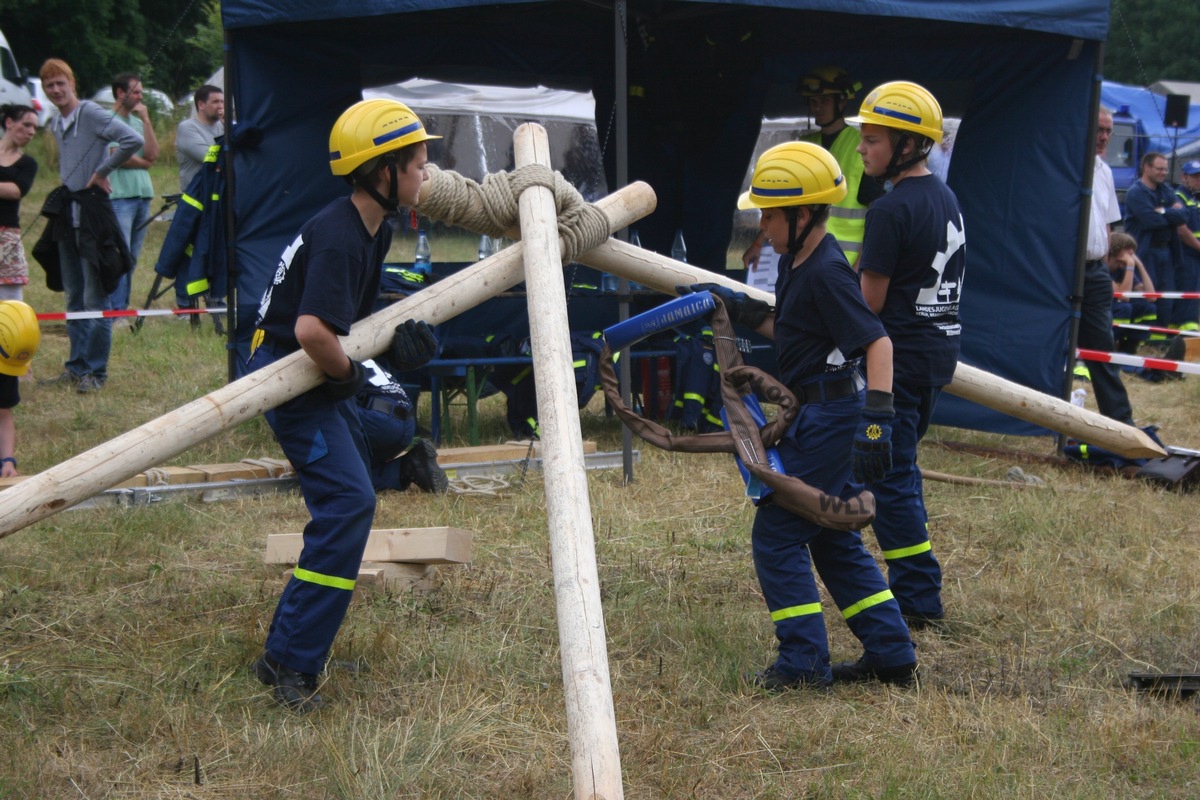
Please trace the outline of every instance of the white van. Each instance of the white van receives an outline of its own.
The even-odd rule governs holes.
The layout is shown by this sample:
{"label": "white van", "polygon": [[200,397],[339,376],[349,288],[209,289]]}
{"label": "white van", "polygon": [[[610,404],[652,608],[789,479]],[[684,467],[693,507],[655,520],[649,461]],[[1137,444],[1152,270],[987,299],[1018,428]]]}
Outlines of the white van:
{"label": "white van", "polygon": [[0,32],[0,105],[15,104],[31,106],[31,96],[24,77],[18,67],[15,59],[7,41],[2,32]]}

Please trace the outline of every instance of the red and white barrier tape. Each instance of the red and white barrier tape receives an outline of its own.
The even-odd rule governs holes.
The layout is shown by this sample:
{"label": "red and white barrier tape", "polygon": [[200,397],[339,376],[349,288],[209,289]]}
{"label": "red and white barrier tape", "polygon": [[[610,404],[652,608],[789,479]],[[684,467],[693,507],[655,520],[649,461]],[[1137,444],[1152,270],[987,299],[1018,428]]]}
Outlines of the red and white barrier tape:
{"label": "red and white barrier tape", "polygon": [[1168,335],[1177,335],[1185,337],[1200,337],[1200,331],[1186,331],[1170,328],[1166,328],[1136,324],[1126,323],[1114,323],[1113,327],[1123,329],[1147,331],[1153,333],[1158,333]]}
{"label": "red and white barrier tape", "polygon": [[126,318],[175,315],[179,316],[205,314],[224,314],[228,310],[224,307],[214,307],[210,308],[176,309],[135,309],[46,313],[39,313],[35,315],[38,322],[89,319],[112,318]]}
{"label": "red and white barrier tape", "polygon": [[1200,299],[1200,292],[1114,292],[1114,298],[1119,299],[1133,299],[1138,298],[1150,300],[1165,299],[1174,299],[1193,300]]}
{"label": "red and white barrier tape", "polygon": [[1084,349],[1077,349],[1077,357],[1081,360],[1145,368],[1159,371],[1195,374],[1200,374],[1200,363],[1180,362],[1165,359],[1145,357],[1116,353],[1107,353],[1100,351]]}

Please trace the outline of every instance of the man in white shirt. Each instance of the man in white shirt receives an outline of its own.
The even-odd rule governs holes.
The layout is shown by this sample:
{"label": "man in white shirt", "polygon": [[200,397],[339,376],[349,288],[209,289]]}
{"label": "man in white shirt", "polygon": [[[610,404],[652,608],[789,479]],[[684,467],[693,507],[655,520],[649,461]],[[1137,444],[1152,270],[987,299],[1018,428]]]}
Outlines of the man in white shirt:
{"label": "man in white shirt", "polygon": [[[1096,142],[1096,152],[1086,253],[1085,277],[1078,337],[1078,347],[1112,353],[1115,349],[1112,325],[1112,282],[1105,259],[1108,253],[1110,226],[1121,218],[1112,172],[1103,158],[1113,131],[1112,111],[1101,106],[1099,113]],[[1085,367],[1076,367],[1076,376],[1084,369],[1090,376],[1100,413],[1115,420],[1133,425],[1132,408],[1118,368],[1111,364],[1091,362]]]}
{"label": "man in white shirt", "polygon": [[180,175],[180,190],[185,191],[205,160],[210,146],[215,143],[215,138],[223,135],[224,95],[220,88],[205,84],[194,93],[195,117],[180,122],[176,136],[176,151]]}

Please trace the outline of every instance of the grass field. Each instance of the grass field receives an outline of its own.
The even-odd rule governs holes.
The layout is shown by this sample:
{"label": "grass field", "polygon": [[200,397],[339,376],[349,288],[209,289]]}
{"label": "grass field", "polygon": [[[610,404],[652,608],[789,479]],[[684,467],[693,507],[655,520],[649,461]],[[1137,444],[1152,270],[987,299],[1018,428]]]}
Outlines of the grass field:
{"label": "grass field", "polygon": [[[775,641],[749,558],[750,507],[729,457],[669,454],[642,446],[634,484],[626,486],[618,469],[588,474],[626,798],[1200,798],[1200,702],[1144,695],[1123,686],[1129,671],[1200,672],[1200,528],[1195,497],[1047,462],[1054,442],[935,427],[921,448],[927,470],[998,480],[1014,465],[1047,481],[1045,488],[1022,489],[926,482],[932,540],[944,570],[948,630],[916,633],[923,683],[912,692],[868,685],[769,696],[747,687],[740,675],[771,663]],[[472,566],[439,568],[433,593],[423,596],[358,595],[335,644],[332,667],[322,691],[330,707],[306,718],[278,709],[250,673],[286,573],[261,561],[267,534],[300,531],[308,517],[299,493],[213,503],[164,502],[137,509],[67,510],[0,541],[0,799],[53,800],[72,798],[568,798],[573,792],[542,484],[535,471],[494,495],[381,494],[375,527],[457,526],[476,532]],[[41,471],[223,385],[226,351],[211,326],[151,317],[139,334],[115,330],[109,384],[97,395],[22,383],[17,455],[26,474]],[[1128,379],[1138,422],[1160,424],[1169,443],[1200,448],[1200,377],[1154,385]],[[170,462],[211,463],[280,455],[263,421],[255,418]],[[582,414],[583,435],[604,450],[620,449],[620,427],[594,402]],[[62,325],[47,325],[33,371],[42,378],[56,375],[68,349]],[[855,658],[858,645],[829,602],[825,604],[834,658]],[[135,279],[134,298],[144,298],[165,225],[155,223]],[[38,311],[62,309],[35,264],[27,298]],[[33,219],[54,174],[45,169],[25,210],[28,249],[41,229]],[[485,442],[504,441],[503,409],[491,398],[483,407]],[[952,441],[1009,451],[979,457],[948,448]],[[157,190],[171,192],[172,164],[156,167]]]}

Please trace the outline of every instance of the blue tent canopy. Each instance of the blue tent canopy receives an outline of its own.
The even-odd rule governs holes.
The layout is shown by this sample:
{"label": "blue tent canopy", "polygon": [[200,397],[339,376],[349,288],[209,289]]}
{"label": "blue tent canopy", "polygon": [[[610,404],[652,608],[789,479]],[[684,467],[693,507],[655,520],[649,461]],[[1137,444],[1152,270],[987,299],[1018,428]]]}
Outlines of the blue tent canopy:
{"label": "blue tent canopy", "polygon": [[[671,58],[645,65],[648,74],[668,76],[684,97],[670,99],[697,119],[685,125],[687,135],[732,143],[747,130],[756,134],[761,117],[805,114],[795,83],[806,70],[825,64],[842,64],[867,87],[892,79],[914,80],[934,91],[948,115],[961,117],[949,179],[963,206],[969,243],[963,307],[963,361],[1046,393],[1061,395],[1067,354],[1074,276],[1081,253],[1077,235],[1092,158],[1088,132],[1100,50],[1108,25],[1108,0],[979,0],[969,3],[926,0],[757,0],[741,3],[631,1],[626,23],[631,46],[649,23],[684,42],[712,44],[667,51]],[[240,343],[248,340],[258,299],[275,269],[279,254],[304,220],[347,188],[325,170],[328,130],[340,112],[361,97],[361,89],[415,77],[510,85],[536,85],[596,91],[600,131],[605,130],[604,94],[613,95],[613,9],[599,4],[556,0],[534,3],[455,0],[223,0],[222,13],[230,42],[225,82],[237,119],[262,129],[261,143],[233,147]],[[944,394],[937,423],[1012,433],[1036,433],[1035,427]],[[684,217],[732,215],[733,199],[702,189],[683,192],[692,202]],[[743,172],[751,154],[729,146],[721,154]],[[737,90],[719,82],[733,68],[739,68]]]}

